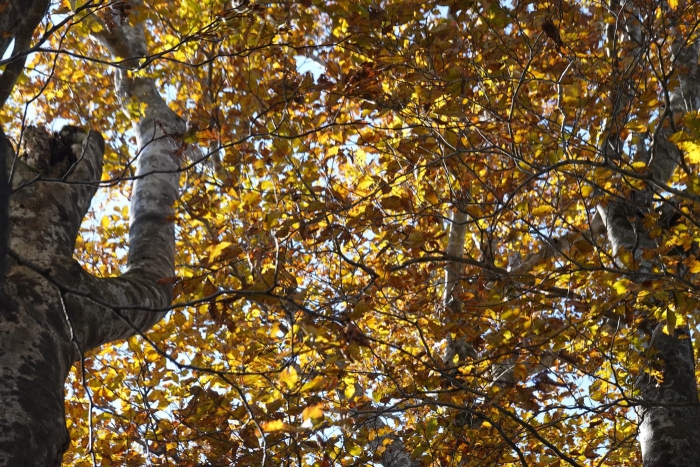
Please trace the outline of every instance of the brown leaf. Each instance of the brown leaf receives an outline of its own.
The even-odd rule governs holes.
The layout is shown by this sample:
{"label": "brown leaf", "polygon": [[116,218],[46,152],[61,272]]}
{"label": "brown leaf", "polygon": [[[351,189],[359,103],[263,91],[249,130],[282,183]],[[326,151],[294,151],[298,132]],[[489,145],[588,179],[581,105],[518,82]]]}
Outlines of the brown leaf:
{"label": "brown leaf", "polygon": [[542,28],[544,33],[559,47],[564,47],[564,44],[560,36],[559,29],[554,23],[550,17],[546,17],[544,21]]}
{"label": "brown leaf", "polygon": [[344,331],[344,338],[349,345],[354,343],[360,346],[370,347],[370,341],[354,323],[350,322],[349,321]]}
{"label": "brown leaf", "polygon": [[164,277],[156,280],[156,282],[160,285],[172,285],[178,282],[179,278],[178,276],[171,276],[169,277]]}

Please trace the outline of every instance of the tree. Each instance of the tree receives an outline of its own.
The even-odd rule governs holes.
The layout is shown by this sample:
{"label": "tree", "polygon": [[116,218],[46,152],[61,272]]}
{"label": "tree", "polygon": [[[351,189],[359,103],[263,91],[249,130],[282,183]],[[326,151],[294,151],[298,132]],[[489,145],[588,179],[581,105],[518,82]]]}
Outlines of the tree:
{"label": "tree", "polygon": [[0,349],[0,459],[6,465],[284,465],[455,465],[692,466],[700,459],[700,422],[694,341],[697,333],[700,133],[699,12],[695,2],[464,2],[459,0],[359,2],[310,0],[274,3],[154,0],[63,2],[9,0],[0,4],[2,121],[0,215],[1,332]]}

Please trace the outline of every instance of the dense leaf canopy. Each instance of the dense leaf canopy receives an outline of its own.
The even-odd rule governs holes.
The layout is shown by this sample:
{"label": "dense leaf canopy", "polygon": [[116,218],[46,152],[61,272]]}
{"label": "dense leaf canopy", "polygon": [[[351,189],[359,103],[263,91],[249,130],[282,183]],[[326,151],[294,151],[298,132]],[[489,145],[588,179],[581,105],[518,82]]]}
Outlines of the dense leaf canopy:
{"label": "dense leaf canopy", "polygon": [[[88,353],[68,380],[66,408],[71,441],[65,465],[265,465],[312,466],[388,464],[386,453],[407,453],[421,465],[448,466],[507,465],[640,465],[636,381],[642,376],[661,379],[648,349],[657,322],[666,334],[686,325],[695,338],[697,255],[700,147],[700,114],[674,109],[671,95],[687,68],[678,55],[698,39],[698,3],[680,0],[591,1],[317,0],[224,3],[220,0],[90,2],[56,1],[37,30],[26,68],[0,118],[16,143],[24,124],[75,125],[100,131],[108,144],[102,183],[74,253],[92,273],[107,277],[124,269],[135,143],[128,113],[139,115],[138,105],[123,109],[113,85],[115,72],[154,78],[169,106],[188,122],[181,141],[201,149],[201,158],[183,163],[180,204],[176,207],[177,277],[161,279],[176,286],[172,312],[149,333]],[[135,58],[104,49],[96,37],[109,34],[115,13],[146,25],[147,55]],[[623,219],[640,232],[637,244],[613,245],[600,218],[623,200],[635,206]],[[671,141],[683,150],[675,171],[654,165],[653,148]],[[447,246],[461,230],[453,251]]]}

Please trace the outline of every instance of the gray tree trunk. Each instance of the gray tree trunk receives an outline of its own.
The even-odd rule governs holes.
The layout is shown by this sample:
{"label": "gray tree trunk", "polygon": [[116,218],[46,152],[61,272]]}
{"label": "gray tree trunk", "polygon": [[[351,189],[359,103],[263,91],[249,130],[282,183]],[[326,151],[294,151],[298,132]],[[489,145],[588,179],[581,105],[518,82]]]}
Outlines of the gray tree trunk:
{"label": "gray tree trunk", "polygon": [[695,359],[691,341],[686,330],[677,330],[673,336],[663,333],[659,325],[652,336],[653,347],[657,352],[657,362],[663,372],[663,381],[659,383],[647,374],[642,375],[637,384],[640,390],[643,404],[639,412],[641,421],[639,438],[642,450],[644,467],[675,467],[696,466],[700,460],[700,408],[698,404],[697,385],[695,377]]}
{"label": "gray tree trunk", "polygon": [[[129,80],[117,76],[118,88],[125,105],[133,99],[146,106],[145,114],[133,122],[138,141],[137,169],[131,204],[128,270],[118,278],[100,279],[87,274],[72,257],[79,228],[101,179],[104,142],[100,134],[67,127],[54,136],[40,128],[29,127],[23,132],[21,148],[14,149],[3,135],[0,139],[0,176],[0,195],[0,240],[7,239],[0,246],[0,287],[0,466],[59,466],[69,442],[64,416],[64,382],[73,364],[85,352],[103,344],[146,331],[165,315],[172,299],[171,286],[160,280],[174,275],[174,234],[172,206],[178,195],[180,136],[184,131],[184,123],[163,101],[151,79]],[[109,37],[100,37],[109,48],[122,57],[143,57],[147,51],[141,26],[119,24]],[[12,8],[42,11],[28,35],[44,14],[48,1],[13,2]],[[4,14],[0,23],[19,37],[28,26]],[[5,69],[0,84],[11,78]]]}

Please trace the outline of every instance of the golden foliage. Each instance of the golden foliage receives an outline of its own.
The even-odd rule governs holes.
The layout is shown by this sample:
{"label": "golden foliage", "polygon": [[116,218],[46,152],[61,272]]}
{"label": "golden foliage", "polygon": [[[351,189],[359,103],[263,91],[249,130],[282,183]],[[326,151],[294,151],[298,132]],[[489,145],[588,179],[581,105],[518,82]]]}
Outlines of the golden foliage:
{"label": "golden foliage", "polygon": [[[632,254],[613,259],[604,238],[591,238],[590,227],[597,205],[645,186],[649,179],[630,142],[625,157],[607,161],[599,150],[605,118],[613,112],[618,67],[627,62],[637,86],[619,133],[624,142],[666,123],[659,120],[664,74],[651,72],[672,62],[667,45],[650,48],[644,63],[632,65],[623,47],[618,66],[600,49],[606,24],[617,20],[598,2],[530,2],[398,1],[366,2],[314,0],[265,3],[245,1],[235,8],[218,0],[146,0],[125,14],[146,17],[150,54],[133,74],[153,77],[172,108],[189,121],[184,143],[199,145],[207,159],[186,169],[176,218],[178,279],[174,309],[149,335],[110,345],[86,357],[68,382],[66,408],[72,443],[65,465],[89,465],[93,453],[99,465],[261,465],[370,465],[396,438],[424,465],[566,465],[639,465],[633,383],[643,369],[644,321],[653,316],[671,332],[679,325],[695,325],[697,259],[677,260],[676,249],[696,252],[697,224],[688,221],[657,233],[653,276],[643,285],[625,278],[639,266]],[[101,131],[108,141],[105,184],[76,247],[76,257],[94,274],[115,275],[124,265],[134,138],[111,83],[119,64],[91,38],[100,8],[80,11],[37,52],[1,117],[6,126],[32,101],[27,119],[75,123]],[[448,221],[455,208],[468,214],[467,237],[460,269],[460,309],[445,309],[442,300]],[[687,175],[700,169],[698,115],[688,115],[684,134],[676,137],[689,171],[677,173],[668,185],[699,192]],[[664,37],[672,19],[681,30],[699,16],[695,2],[672,2],[668,18],[659,5],[649,15],[648,33]],[[464,338],[477,350],[480,359],[442,363],[446,338]],[[514,364],[514,383],[503,387],[492,385],[493,365]],[[511,257],[530,258],[548,245],[558,252],[541,256],[532,269],[518,274]],[[48,17],[55,25],[76,6],[66,3]],[[689,216],[696,211],[697,195],[679,207]],[[645,221],[651,228],[659,216],[652,210]]]}

